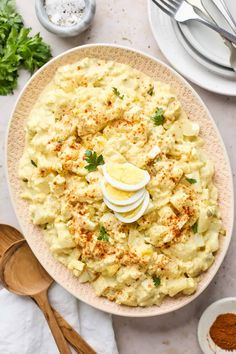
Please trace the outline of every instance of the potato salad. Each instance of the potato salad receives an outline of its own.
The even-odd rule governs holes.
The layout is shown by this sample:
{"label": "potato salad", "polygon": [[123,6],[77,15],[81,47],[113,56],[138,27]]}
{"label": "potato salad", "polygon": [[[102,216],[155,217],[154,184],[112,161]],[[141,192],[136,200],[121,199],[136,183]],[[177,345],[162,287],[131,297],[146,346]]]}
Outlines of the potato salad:
{"label": "potato salad", "polygon": [[178,294],[189,295],[196,291],[202,273],[211,266],[219,246],[219,237],[223,231],[218,205],[217,188],[213,184],[214,167],[203,148],[204,143],[199,135],[200,126],[186,115],[176,95],[168,84],[156,81],[129,66],[112,61],[105,61],[94,58],[86,58],[78,62],[60,67],[56,72],[53,79],[46,87],[38,99],[27,120],[25,150],[19,164],[19,175],[23,188],[22,198],[28,200],[32,222],[40,227],[55,258],[66,266],[81,283],[90,282],[97,295],[127,306],[144,306],[159,305],[166,296],[173,297]]}

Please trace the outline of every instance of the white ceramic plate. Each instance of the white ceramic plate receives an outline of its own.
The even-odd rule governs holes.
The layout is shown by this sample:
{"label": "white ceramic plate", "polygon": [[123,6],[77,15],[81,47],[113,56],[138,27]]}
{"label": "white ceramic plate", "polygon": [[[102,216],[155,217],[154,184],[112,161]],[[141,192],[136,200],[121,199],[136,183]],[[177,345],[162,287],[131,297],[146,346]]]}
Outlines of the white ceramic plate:
{"label": "white ceramic plate", "polygon": [[210,305],[203,313],[200,319],[198,326],[198,338],[199,344],[204,354],[235,354],[236,350],[232,351],[226,351],[222,349],[215,345],[211,338],[209,334],[209,330],[211,326],[217,317],[218,315],[226,313],[232,313],[236,314],[236,297],[232,297],[228,298],[225,298],[217,301]]}
{"label": "white ceramic plate", "polygon": [[236,80],[236,74],[233,70],[214,63],[203,56],[197,51],[196,51],[188,41],[182,32],[182,28],[176,21],[172,20],[172,25],[174,29],[176,35],[178,39],[184,48],[191,56],[194,59],[208,70],[212,71],[212,72],[225,78],[226,79],[230,78],[234,80]]}
{"label": "white ceramic plate", "polygon": [[[19,97],[13,112],[9,125],[6,153],[7,175],[12,202],[23,233],[29,245],[42,265],[57,282],[79,299],[101,310],[118,315],[133,317],[144,317],[158,315],[174,311],[186,305],[198,297],[209,284],[218,270],[227,251],[232,234],[234,215],[234,208],[232,174],[226,150],[214,121],[206,107],[192,87],[177,73],[165,64],[152,57],[141,52],[124,47],[105,44],[96,44],[77,47],[63,53],[46,64],[32,76]],[[107,60],[112,60],[129,65],[134,68],[141,71],[155,80],[159,80],[168,83],[176,93],[187,115],[202,127],[200,134],[205,142],[205,149],[215,167],[215,183],[219,192],[219,203],[223,224],[226,230],[226,237],[220,237],[220,248],[216,255],[215,260],[209,270],[203,273],[196,292],[190,296],[179,296],[175,298],[166,298],[160,306],[152,306],[147,308],[122,306],[101,297],[97,297],[94,290],[90,284],[80,284],[77,278],[71,272],[52,256],[41,229],[32,223],[30,215],[28,202],[21,197],[23,191],[22,184],[18,176],[18,163],[24,150],[25,138],[25,132],[24,127],[31,110],[45,86],[52,80],[56,71],[60,66],[77,62],[86,57],[92,57]]]}
{"label": "white ceramic plate", "polygon": [[[196,21],[192,21],[187,24],[180,24],[181,30],[188,41],[196,51],[197,51],[203,56],[219,65],[225,66],[230,68],[229,56],[230,52],[224,43],[221,37],[215,32],[203,25]],[[211,13],[219,25],[224,26],[224,23],[218,13],[215,7],[210,5],[209,0],[203,0],[204,5],[211,10]],[[230,9],[232,15],[236,18],[236,0],[224,0]],[[194,0],[191,0],[191,3],[194,3]]]}
{"label": "white ceramic plate", "polygon": [[228,78],[216,74],[206,68],[194,59],[186,50],[179,41],[172,26],[171,19],[164,13],[150,0],[148,0],[148,9],[150,25],[154,36],[162,52],[174,68],[192,82],[207,90],[220,94],[230,96],[236,96],[236,79]]}

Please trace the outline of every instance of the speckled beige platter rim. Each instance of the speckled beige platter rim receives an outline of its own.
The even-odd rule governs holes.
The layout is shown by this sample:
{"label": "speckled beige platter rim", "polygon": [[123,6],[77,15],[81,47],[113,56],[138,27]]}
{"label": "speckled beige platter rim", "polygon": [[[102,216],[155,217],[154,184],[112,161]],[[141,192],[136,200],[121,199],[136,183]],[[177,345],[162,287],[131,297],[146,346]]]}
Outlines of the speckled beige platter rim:
{"label": "speckled beige platter rim", "polygon": [[[171,68],[152,57],[125,47],[102,44],[95,44],[78,47],[68,51],[53,59],[36,73],[26,85],[17,102],[10,121],[7,142],[7,161],[8,181],[13,205],[24,235],[37,258],[54,279],[77,298],[101,310],[118,315],[134,317],[142,317],[158,315],[177,310],[193,300],[207,287],[219,268],[227,251],[232,233],[234,207],[233,202],[233,192],[232,175],[226,151],[213,119],[205,106],[197,94],[185,80]],[[227,231],[227,236],[221,239],[220,249],[212,266],[207,272],[203,274],[197,292],[191,296],[180,296],[173,299],[167,298],[160,307],[154,306],[146,308],[121,306],[102,298],[97,297],[89,284],[80,284],[77,278],[61,264],[53,258],[39,228],[31,224],[27,203],[20,198],[21,190],[21,185],[17,175],[18,162],[24,149],[24,126],[29,113],[42,90],[52,78],[57,68],[62,65],[75,62],[85,57],[95,57],[100,59],[111,60],[127,64],[145,73],[154,79],[169,83],[176,92],[186,112],[191,119],[200,123],[201,129],[201,135],[206,141],[205,147],[216,168],[215,182],[219,190],[219,197],[222,216],[224,225]]]}

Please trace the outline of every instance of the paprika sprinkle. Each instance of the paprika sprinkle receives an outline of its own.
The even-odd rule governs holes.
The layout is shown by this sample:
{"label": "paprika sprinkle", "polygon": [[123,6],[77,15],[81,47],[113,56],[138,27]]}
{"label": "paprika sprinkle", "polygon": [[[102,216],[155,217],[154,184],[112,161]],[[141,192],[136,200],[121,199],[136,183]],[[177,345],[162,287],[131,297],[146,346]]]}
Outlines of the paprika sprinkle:
{"label": "paprika sprinkle", "polygon": [[222,349],[226,350],[231,351],[236,349],[236,314],[230,313],[225,313],[227,314],[222,314],[218,316],[212,325],[210,329],[210,336],[213,341],[216,345]]}

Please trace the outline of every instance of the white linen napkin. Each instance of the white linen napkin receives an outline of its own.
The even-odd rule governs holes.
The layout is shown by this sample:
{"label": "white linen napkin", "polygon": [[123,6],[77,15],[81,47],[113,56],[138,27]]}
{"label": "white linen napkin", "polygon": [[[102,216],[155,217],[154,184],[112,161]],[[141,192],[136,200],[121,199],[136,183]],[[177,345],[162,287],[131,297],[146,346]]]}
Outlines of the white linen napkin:
{"label": "white linen napkin", "polygon": [[[36,304],[29,298],[13,294],[4,289],[0,289],[0,353],[9,354],[48,354],[58,354],[58,350],[43,314]],[[52,285],[49,291],[49,295],[50,303],[71,325],[99,354],[118,354],[115,338],[112,325],[112,319],[110,315],[95,309],[79,301],[56,283]]]}

